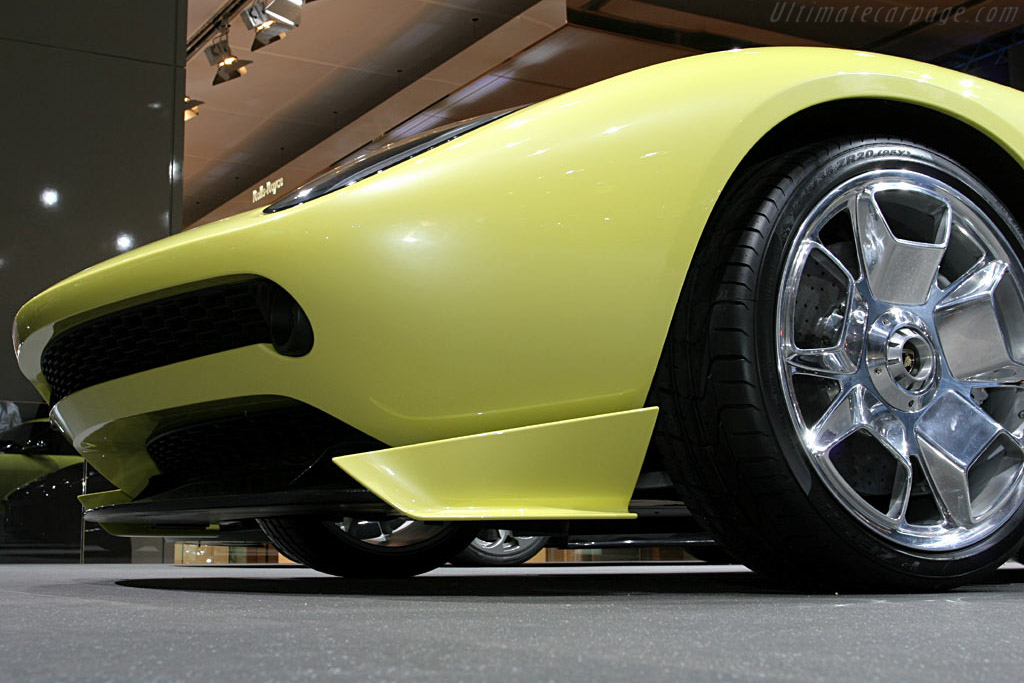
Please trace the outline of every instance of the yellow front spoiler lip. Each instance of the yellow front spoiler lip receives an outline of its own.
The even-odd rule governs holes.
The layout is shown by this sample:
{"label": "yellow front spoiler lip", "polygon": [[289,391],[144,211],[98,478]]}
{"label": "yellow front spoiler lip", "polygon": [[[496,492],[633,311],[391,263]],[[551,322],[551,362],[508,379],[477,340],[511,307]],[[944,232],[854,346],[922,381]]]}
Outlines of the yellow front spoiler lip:
{"label": "yellow front spoiler lip", "polygon": [[[628,508],[658,413],[657,406],[516,428],[336,457],[333,462],[397,511],[413,519],[432,521],[635,519]],[[100,524],[117,535],[216,535],[212,526],[151,526],[142,522]],[[116,490],[79,496],[80,503],[88,510],[118,506],[132,501],[124,491]]]}
{"label": "yellow front spoiler lip", "polygon": [[628,507],[657,417],[657,406],[639,409],[459,437],[334,458],[334,463],[380,498],[405,515],[418,520],[510,520],[635,519]]}

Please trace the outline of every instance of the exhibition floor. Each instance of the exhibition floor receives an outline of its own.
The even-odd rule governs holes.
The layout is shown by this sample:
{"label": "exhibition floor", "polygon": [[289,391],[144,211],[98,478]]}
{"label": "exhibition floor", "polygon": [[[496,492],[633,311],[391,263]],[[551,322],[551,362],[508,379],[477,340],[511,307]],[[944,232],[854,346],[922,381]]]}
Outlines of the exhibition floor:
{"label": "exhibition floor", "polygon": [[509,569],[441,569],[419,578],[399,581],[350,581],[287,566],[61,565],[8,565],[0,567],[0,680],[7,681],[446,681],[856,681],[1013,680],[1024,666],[1024,567],[1009,563],[986,582],[946,593],[911,595],[813,595],[785,593],[740,568],[677,564],[588,566],[532,565]]}

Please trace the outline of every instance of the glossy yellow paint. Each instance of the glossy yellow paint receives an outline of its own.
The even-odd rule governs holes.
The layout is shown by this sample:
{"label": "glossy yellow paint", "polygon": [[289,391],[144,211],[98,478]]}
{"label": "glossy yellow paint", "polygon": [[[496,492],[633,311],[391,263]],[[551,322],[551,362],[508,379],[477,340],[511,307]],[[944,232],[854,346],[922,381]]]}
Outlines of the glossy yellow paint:
{"label": "glossy yellow paint", "polygon": [[532,106],[345,189],[281,213],[249,212],[134,250],[63,281],[27,303],[18,315],[15,334],[20,367],[46,397],[49,391],[40,373],[40,354],[55,330],[117,307],[205,282],[251,274],[272,279],[293,294],[312,320],[316,341],[309,355],[285,359],[264,346],[239,349],[96,385],[62,400],[56,408],[85,457],[123,489],[137,494],[152,470],[143,446],[153,411],[205,414],[196,404],[257,394],[281,395],[313,405],[394,447],[641,408],[692,253],[722,188],[748,150],[776,124],[818,103],[851,97],[893,99],[937,110],[978,128],[1020,161],[1024,143],[1024,95],[1008,88],[916,62],[864,53],[807,48],[770,48],[704,55],[646,68]]}
{"label": "glossy yellow paint", "polygon": [[409,517],[420,520],[605,519],[634,519],[628,507],[659,409],[654,407],[513,429],[511,429],[334,458],[333,462],[387,503]]}
{"label": "glossy yellow paint", "polygon": [[0,453],[0,501],[4,500],[15,491],[43,476],[74,465],[81,465],[83,459],[78,456],[50,455],[27,455],[12,453]]}
{"label": "glossy yellow paint", "polygon": [[132,501],[129,496],[119,489],[114,489],[107,491],[80,495],[76,497],[86,511],[101,507],[126,503]]}

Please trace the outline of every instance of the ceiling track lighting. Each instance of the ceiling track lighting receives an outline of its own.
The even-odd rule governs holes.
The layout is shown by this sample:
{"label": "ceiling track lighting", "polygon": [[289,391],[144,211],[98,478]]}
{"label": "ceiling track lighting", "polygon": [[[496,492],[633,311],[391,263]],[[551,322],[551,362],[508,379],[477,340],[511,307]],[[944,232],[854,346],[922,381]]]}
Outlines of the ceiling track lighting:
{"label": "ceiling track lighting", "polygon": [[262,48],[285,37],[287,32],[298,26],[301,16],[302,0],[259,0],[241,12],[241,17],[246,28],[255,31],[255,37],[250,49],[254,51]]}
{"label": "ceiling track lighting", "polygon": [[206,48],[205,53],[210,64],[217,67],[217,71],[213,81],[214,85],[238,78],[246,73],[246,65],[251,64],[251,60],[242,60],[233,55],[228,40],[228,32],[225,26],[219,39]]}
{"label": "ceiling track lighting", "polygon": [[184,96],[184,120],[187,121],[197,116],[198,116],[198,107],[203,104],[204,101],[194,100],[187,96]]}

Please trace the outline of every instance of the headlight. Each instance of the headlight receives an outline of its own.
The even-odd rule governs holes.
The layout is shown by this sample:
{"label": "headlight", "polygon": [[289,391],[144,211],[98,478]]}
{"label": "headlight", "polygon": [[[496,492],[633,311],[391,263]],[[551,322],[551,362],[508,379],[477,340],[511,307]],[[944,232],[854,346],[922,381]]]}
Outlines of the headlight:
{"label": "headlight", "polygon": [[515,111],[515,108],[468,119],[429,130],[409,138],[391,143],[375,151],[350,155],[333,164],[329,170],[307,182],[264,209],[264,213],[271,213],[290,208],[350,185],[400,163]]}

